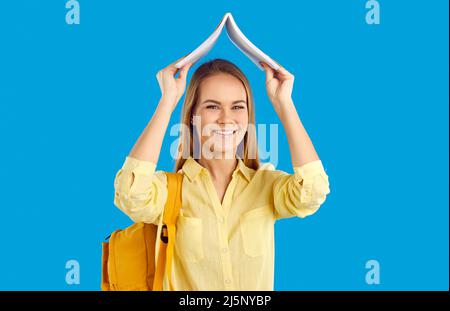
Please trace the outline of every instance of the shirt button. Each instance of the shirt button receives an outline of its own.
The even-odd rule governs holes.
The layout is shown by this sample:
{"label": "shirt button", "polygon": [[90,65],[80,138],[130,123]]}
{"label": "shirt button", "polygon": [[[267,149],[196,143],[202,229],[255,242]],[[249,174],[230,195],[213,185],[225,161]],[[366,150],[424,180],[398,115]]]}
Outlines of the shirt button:
{"label": "shirt button", "polygon": [[231,282],[231,280],[230,279],[226,279],[225,282],[226,284],[230,284]]}
{"label": "shirt button", "polygon": [[218,220],[219,223],[223,223],[224,221],[223,217],[220,217]]}
{"label": "shirt button", "polygon": [[222,252],[225,253],[229,250],[226,248],[222,248]]}

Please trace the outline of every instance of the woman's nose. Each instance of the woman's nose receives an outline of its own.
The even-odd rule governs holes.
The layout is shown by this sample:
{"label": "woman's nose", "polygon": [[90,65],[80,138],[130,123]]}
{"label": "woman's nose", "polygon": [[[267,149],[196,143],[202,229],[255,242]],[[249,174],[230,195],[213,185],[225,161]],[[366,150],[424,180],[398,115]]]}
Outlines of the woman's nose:
{"label": "woman's nose", "polygon": [[231,111],[230,111],[227,109],[222,109],[222,110],[219,117],[218,122],[221,123],[230,123],[228,122],[233,121],[231,117]]}

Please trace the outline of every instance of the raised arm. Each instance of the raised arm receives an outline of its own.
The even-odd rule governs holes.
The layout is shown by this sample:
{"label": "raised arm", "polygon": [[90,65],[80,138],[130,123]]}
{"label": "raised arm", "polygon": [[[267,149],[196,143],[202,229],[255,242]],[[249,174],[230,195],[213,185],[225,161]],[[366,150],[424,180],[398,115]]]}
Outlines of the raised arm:
{"label": "raised arm", "polygon": [[[161,148],[165,133],[172,113],[184,92],[186,85],[186,78],[191,64],[189,63],[178,69],[172,64],[158,72],[156,76],[161,90],[161,98],[155,111],[150,121],[141,134],[130,152],[129,156],[138,160],[144,161],[148,161],[156,165],[158,161]],[[174,77],[179,70],[179,75],[177,79]],[[133,183],[134,179],[133,173],[131,182]]]}
{"label": "raised arm", "polygon": [[299,167],[305,164],[319,159],[314,147],[301,121],[297,112],[291,96],[294,82],[294,76],[282,67],[277,71],[275,71],[267,65],[263,63],[266,73],[266,87],[268,95],[277,114],[284,127],[288,139],[293,167]]}
{"label": "raised arm", "polygon": [[187,74],[191,64],[187,64],[179,70],[179,78],[174,78],[178,70],[174,65],[171,65],[158,72],[156,76],[161,90],[162,95],[158,105],[150,121],[140,136],[130,152],[129,156],[140,160],[149,161],[156,164],[158,160],[164,136],[172,113],[185,90]]}
{"label": "raised arm", "polygon": [[268,95],[276,112],[280,119],[286,132],[289,144],[294,174],[281,174],[275,181],[273,185],[275,214],[277,219],[295,216],[303,218],[316,212],[320,206],[325,200],[327,195],[330,193],[328,177],[309,137],[303,125],[297,112],[291,96],[294,82],[294,76],[282,67],[277,71],[275,71],[265,64],[262,64],[266,72],[266,87]]}
{"label": "raised arm", "polygon": [[184,91],[186,83],[186,78],[190,64],[188,64],[180,69],[179,77],[175,78],[178,69],[171,65],[157,73],[157,78],[161,89],[162,95],[158,105],[151,119],[138,139],[125,161],[121,169],[117,172],[114,183],[115,191],[114,204],[135,222],[158,223],[162,211],[167,197],[166,177],[163,171],[155,172],[156,167],[165,133],[172,113]]}

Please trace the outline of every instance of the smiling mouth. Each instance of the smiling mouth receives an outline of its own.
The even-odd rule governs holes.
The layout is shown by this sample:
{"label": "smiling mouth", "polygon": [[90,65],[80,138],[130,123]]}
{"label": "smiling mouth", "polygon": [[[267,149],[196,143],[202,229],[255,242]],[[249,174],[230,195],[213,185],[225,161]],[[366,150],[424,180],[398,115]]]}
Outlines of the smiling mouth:
{"label": "smiling mouth", "polygon": [[213,134],[225,137],[228,137],[233,135],[238,131],[236,130],[216,130],[212,131]]}

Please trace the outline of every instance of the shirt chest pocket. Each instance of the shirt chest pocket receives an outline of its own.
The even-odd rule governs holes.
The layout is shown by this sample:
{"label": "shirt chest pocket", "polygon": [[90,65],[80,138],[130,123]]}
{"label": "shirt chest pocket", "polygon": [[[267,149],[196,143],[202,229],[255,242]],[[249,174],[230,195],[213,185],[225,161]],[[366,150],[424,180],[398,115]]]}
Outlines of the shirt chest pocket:
{"label": "shirt chest pocket", "polygon": [[203,232],[202,219],[193,217],[186,217],[181,214],[178,216],[175,248],[178,255],[182,260],[189,262],[197,262],[203,259],[204,255],[203,248]]}
{"label": "shirt chest pocket", "polygon": [[240,225],[244,250],[247,255],[251,257],[258,257],[268,252],[268,248],[271,244],[273,237],[274,215],[270,205],[266,205],[249,211],[243,214],[240,218]]}

